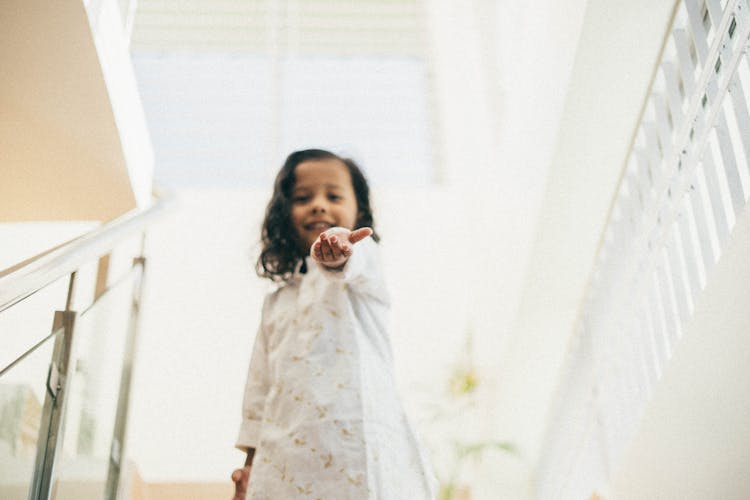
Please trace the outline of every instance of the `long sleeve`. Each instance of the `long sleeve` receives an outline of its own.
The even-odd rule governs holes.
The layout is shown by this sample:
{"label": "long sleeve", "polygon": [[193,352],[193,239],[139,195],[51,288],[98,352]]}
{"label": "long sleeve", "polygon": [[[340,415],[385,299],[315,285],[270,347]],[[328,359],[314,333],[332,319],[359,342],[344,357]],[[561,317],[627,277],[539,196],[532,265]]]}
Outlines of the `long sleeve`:
{"label": "long sleeve", "polygon": [[378,244],[369,236],[352,246],[353,252],[341,270],[333,270],[321,264],[316,263],[324,276],[331,280],[346,283],[350,288],[359,293],[368,294],[383,302],[389,301],[383,278]]}
{"label": "long sleeve", "polygon": [[259,438],[261,422],[266,398],[269,388],[268,363],[267,333],[264,327],[268,297],[264,301],[261,323],[255,338],[254,345],[249,366],[242,407],[242,419],[236,444],[237,449],[245,451],[249,448],[257,448]]}

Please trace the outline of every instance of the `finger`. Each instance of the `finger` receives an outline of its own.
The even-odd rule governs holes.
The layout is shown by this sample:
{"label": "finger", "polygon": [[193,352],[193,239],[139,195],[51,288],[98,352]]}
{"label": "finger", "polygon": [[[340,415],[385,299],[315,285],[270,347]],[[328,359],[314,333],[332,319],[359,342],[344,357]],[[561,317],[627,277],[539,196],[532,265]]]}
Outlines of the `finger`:
{"label": "finger", "polygon": [[323,261],[333,260],[333,256],[332,249],[330,241],[326,238],[320,237],[322,238],[321,245],[321,250],[323,257]]}
{"label": "finger", "polygon": [[352,255],[352,244],[344,240],[342,240],[339,245],[339,247],[343,256],[347,257],[347,258]]}
{"label": "finger", "polygon": [[346,244],[342,244],[341,248],[343,255],[347,258],[349,258],[353,253],[353,251],[350,245]]}
{"label": "finger", "polygon": [[356,243],[369,236],[373,234],[372,228],[367,227],[363,227],[352,231],[349,235],[349,240],[352,244]]}
{"label": "finger", "polygon": [[334,260],[340,260],[344,255],[342,248],[342,242],[338,237],[334,235],[329,238],[329,242],[331,243],[332,253]]}
{"label": "finger", "polygon": [[329,236],[325,231],[319,235],[320,249],[320,260],[325,261],[329,258],[328,254],[330,245],[329,238],[328,240]]}
{"label": "finger", "polygon": [[318,241],[314,243],[313,248],[313,255],[316,259],[317,260],[322,260],[323,256],[321,247],[321,243],[322,242]]}

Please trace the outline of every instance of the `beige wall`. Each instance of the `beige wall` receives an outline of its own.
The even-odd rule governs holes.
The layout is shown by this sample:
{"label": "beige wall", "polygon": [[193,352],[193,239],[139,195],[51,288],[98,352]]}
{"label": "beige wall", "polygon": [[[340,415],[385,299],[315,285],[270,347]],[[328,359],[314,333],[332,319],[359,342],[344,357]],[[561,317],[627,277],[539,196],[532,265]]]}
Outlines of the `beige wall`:
{"label": "beige wall", "polygon": [[129,149],[140,153],[132,156],[130,171],[123,151],[122,138],[132,138],[134,129],[144,125],[115,112],[113,103],[136,109],[139,102],[121,98],[128,66],[110,67],[110,79],[119,74],[119,88],[108,87],[84,4],[79,0],[66,0],[55,2],[14,0],[4,3],[0,24],[0,66],[7,77],[0,79],[0,221],[59,220],[109,220],[136,206],[136,198],[141,203],[147,202],[145,195],[150,196],[150,169],[147,138],[141,133],[141,140],[130,140]]}

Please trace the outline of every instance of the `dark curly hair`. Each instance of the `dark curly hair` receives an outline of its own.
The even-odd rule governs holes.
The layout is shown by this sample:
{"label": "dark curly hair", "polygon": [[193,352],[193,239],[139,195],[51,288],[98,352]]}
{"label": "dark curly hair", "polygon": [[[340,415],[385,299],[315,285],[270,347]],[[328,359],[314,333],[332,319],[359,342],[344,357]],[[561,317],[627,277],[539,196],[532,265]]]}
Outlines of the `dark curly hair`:
{"label": "dark curly hair", "polygon": [[[308,149],[294,152],[288,156],[276,177],[273,195],[267,207],[261,235],[262,250],[256,265],[256,272],[261,277],[270,279],[276,282],[285,282],[290,279],[298,263],[303,260],[309,251],[300,239],[291,220],[292,193],[296,181],[295,168],[303,162],[313,160],[327,160],[332,159],[341,161],[349,170],[356,199],[358,212],[354,228],[369,227],[375,231],[368,185],[366,178],[357,164],[349,158],[343,158],[329,151],[318,149]],[[377,233],[373,232],[372,236],[375,241],[380,241]]]}

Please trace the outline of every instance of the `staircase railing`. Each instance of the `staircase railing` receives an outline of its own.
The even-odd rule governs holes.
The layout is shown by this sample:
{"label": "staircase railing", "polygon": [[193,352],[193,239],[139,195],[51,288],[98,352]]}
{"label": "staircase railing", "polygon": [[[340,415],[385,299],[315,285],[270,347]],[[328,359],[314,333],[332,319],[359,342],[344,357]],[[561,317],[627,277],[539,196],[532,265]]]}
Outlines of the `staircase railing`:
{"label": "staircase railing", "polygon": [[[147,227],[165,211],[168,201],[159,200],[147,209],[136,209],[92,231],[46,251],[0,272],[0,387],[0,498],[38,500],[56,498],[97,499],[122,497],[120,478],[125,458],[124,447],[132,370],[134,361],[146,261],[143,251]],[[41,332],[40,314],[43,322],[52,321],[51,330]],[[65,307],[56,311],[55,302]]]}
{"label": "staircase railing", "polygon": [[738,215],[745,211],[750,193],[750,4],[747,0],[683,0],[676,5],[676,10],[612,208],[569,348],[545,434],[544,456],[535,475],[539,498],[586,498],[607,483],[637,429],[641,417],[691,318],[714,266],[726,246]]}

